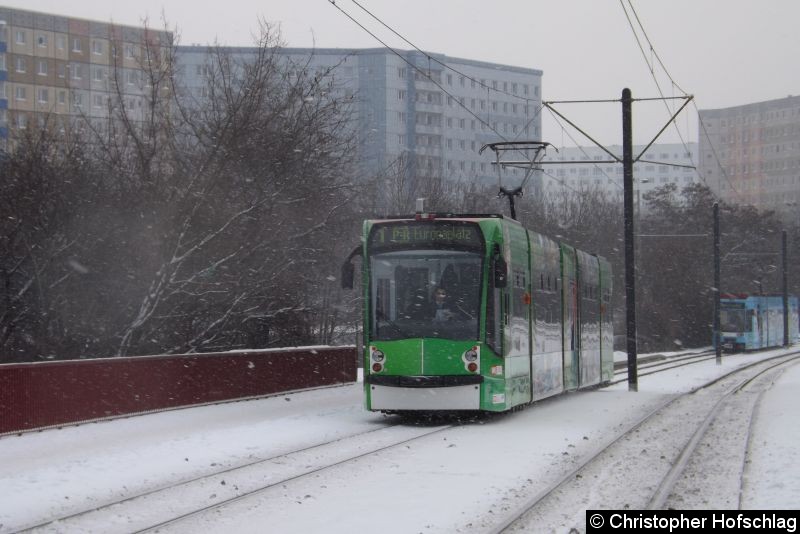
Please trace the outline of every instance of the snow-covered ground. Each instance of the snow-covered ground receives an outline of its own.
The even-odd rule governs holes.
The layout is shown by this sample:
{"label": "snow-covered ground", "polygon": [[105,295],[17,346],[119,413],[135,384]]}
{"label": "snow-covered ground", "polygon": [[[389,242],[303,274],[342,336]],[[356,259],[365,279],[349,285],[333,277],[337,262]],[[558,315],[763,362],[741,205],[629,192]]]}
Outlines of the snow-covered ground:
{"label": "snow-covered ground", "polygon": [[[296,483],[286,484],[167,528],[177,531],[252,532],[349,532],[365,530],[388,532],[479,532],[512,504],[525,499],[606,441],[625,425],[640,418],[664,400],[743,364],[784,352],[780,350],[746,355],[726,355],[720,367],[712,360],[639,379],[639,392],[629,392],[626,382],[594,391],[578,392],[550,399],[519,412],[459,426],[389,450],[366,455],[353,464],[327,469]],[[257,400],[186,409],[0,438],[0,532],[10,532],[56,517],[231,466],[278,455],[369,430],[379,432],[395,419],[363,411],[360,384]],[[781,376],[762,400],[752,439],[754,448],[747,482],[753,508],[800,509],[800,402],[800,367],[794,366]],[[136,529],[135,510],[82,524],[79,530],[125,532]],[[231,489],[222,480],[203,497],[211,504]],[[72,523],[55,523],[47,530],[74,531]],[[283,468],[292,460],[279,460],[274,469]],[[311,465],[313,457],[297,461]]]}

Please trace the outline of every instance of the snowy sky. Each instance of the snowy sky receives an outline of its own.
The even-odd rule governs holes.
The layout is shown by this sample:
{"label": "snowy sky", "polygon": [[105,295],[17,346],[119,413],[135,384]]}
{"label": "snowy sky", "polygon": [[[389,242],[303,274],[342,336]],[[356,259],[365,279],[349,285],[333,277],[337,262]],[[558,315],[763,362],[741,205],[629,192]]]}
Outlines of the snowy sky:
{"label": "snowy sky", "polygon": [[[800,3],[795,0],[773,0],[757,3],[734,0],[671,0],[667,2],[632,0],[568,0],[564,1],[518,0],[491,2],[472,0],[412,0],[393,2],[338,0],[336,5],[374,31],[392,47],[408,49],[412,47],[373,20],[359,5],[364,7],[420,49],[456,56],[544,70],[543,95],[546,100],[619,98],[623,87],[630,87],[635,98],[660,96],[625,14],[636,24],[631,3],[655,49],[674,81],[686,92],[695,95],[699,109],[711,109],[785,97],[799,92],[800,72],[794,61],[800,47],[800,32],[795,31],[800,15]],[[5,0],[6,6],[134,25],[146,18],[157,27],[164,16],[170,28],[179,30],[181,44],[218,42],[228,45],[249,45],[259,17],[279,24],[288,47],[382,47],[327,0],[231,0],[199,6],[195,0],[139,0],[135,2],[111,2],[99,0]],[[619,144],[621,135],[619,104],[584,104],[558,108],[604,143]],[[662,103],[638,103],[634,108],[634,142],[646,143],[670,115]],[[640,33],[648,61],[656,65],[655,74],[664,96],[679,96]],[[543,121],[545,140],[567,146],[573,144],[546,112]],[[695,110],[691,105],[678,121],[684,140],[697,141]],[[660,139],[664,142],[681,142],[674,129]]]}

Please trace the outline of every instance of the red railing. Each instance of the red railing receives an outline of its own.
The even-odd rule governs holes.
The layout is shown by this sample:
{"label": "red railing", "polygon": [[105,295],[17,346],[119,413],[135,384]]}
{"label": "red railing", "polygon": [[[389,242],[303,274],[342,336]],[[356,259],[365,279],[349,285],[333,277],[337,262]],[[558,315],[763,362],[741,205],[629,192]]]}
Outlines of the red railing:
{"label": "red railing", "polygon": [[300,347],[288,349],[183,355],[149,356],[0,365],[0,434],[8,433],[164,409],[274,394],[296,390],[354,382],[356,378],[356,347]]}

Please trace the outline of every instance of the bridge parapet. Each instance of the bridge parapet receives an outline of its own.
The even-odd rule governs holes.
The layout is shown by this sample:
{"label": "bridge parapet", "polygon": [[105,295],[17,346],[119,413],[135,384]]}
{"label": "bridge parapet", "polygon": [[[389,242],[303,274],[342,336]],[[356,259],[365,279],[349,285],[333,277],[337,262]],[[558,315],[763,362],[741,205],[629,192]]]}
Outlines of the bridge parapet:
{"label": "bridge parapet", "polygon": [[317,346],[218,353],[129,357],[0,365],[0,435],[30,430],[201,404],[258,397],[298,390],[356,382],[356,348],[352,346],[342,347]]}

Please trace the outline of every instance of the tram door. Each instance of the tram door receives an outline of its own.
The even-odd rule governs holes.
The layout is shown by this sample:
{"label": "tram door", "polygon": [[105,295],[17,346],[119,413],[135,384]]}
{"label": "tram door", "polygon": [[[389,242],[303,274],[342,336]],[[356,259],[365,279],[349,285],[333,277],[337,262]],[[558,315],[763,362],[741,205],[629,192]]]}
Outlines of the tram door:
{"label": "tram door", "polygon": [[563,356],[563,366],[564,386],[565,390],[572,390],[577,389],[580,383],[579,353],[578,340],[578,292],[576,274],[576,254],[575,249],[565,244],[561,244],[561,268],[562,280],[561,295],[563,306],[562,338]]}

